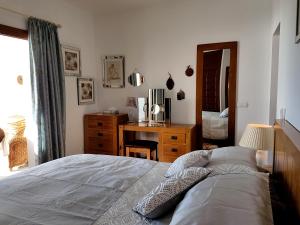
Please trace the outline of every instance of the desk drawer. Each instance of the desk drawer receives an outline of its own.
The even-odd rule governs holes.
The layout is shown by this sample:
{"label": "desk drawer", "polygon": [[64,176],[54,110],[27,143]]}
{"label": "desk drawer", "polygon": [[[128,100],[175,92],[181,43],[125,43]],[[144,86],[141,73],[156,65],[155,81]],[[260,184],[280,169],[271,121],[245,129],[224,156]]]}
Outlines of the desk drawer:
{"label": "desk drawer", "polygon": [[96,117],[91,116],[86,119],[87,124],[87,128],[95,128],[99,129],[112,130],[113,128],[113,121],[112,117]]}
{"label": "desk drawer", "polygon": [[181,156],[181,155],[185,154],[186,150],[186,146],[184,145],[163,145],[163,152],[164,156],[177,157]]}
{"label": "desk drawer", "polygon": [[98,154],[113,154],[113,142],[110,140],[105,140],[97,138],[91,138],[93,137],[89,138],[88,139],[87,148],[85,152],[85,153]]}
{"label": "desk drawer", "polygon": [[166,133],[168,134],[163,134],[163,143],[166,144],[185,144],[186,142],[186,135],[184,134],[170,133]]}

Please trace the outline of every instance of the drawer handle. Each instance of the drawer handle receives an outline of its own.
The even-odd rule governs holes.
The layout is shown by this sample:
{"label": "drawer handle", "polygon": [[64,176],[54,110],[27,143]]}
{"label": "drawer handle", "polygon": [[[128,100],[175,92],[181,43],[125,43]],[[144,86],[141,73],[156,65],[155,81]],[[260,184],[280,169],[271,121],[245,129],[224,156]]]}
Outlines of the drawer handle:
{"label": "drawer handle", "polygon": [[173,140],[177,140],[177,136],[171,136],[172,141]]}
{"label": "drawer handle", "polygon": [[97,134],[99,137],[103,136],[103,133],[99,133]]}
{"label": "drawer handle", "polygon": [[103,147],[103,144],[98,144],[98,147]]}
{"label": "drawer handle", "polygon": [[99,122],[98,123],[97,125],[99,126],[103,126],[103,123]]}
{"label": "drawer handle", "polygon": [[172,147],[171,152],[178,152],[178,149],[174,148],[173,149]]}

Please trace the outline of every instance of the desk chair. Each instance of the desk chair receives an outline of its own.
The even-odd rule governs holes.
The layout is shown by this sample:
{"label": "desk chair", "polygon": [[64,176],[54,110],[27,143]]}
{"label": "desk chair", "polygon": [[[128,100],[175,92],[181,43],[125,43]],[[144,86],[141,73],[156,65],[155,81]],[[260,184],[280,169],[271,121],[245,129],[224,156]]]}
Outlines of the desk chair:
{"label": "desk chair", "polygon": [[155,153],[153,157],[152,156],[152,160],[154,160],[158,161],[158,156],[157,147],[158,143],[154,141],[144,140],[134,140],[125,145],[126,151],[126,156],[130,156],[132,152],[136,158],[137,154],[145,154],[147,159],[150,160],[151,160],[151,153]]}

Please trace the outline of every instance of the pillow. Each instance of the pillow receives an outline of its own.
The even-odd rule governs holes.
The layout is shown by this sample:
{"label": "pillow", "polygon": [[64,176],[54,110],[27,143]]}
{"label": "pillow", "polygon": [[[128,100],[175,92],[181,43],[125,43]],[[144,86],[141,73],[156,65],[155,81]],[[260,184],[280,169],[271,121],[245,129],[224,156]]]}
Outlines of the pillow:
{"label": "pillow", "polygon": [[255,171],[257,171],[256,154],[256,150],[248,148],[237,146],[230,146],[232,147],[227,147],[219,148],[212,150],[212,154],[211,159],[208,166],[210,168],[214,168],[222,164],[228,164],[243,165],[251,168]]}
{"label": "pillow", "polygon": [[199,151],[194,151],[183,155],[176,159],[171,165],[167,171],[165,175],[165,177],[170,177],[175,174],[183,170],[184,169],[191,167],[203,167],[207,165],[211,156],[211,151],[203,150],[197,150]]}
{"label": "pillow", "polygon": [[221,112],[219,116],[220,118],[224,118],[228,117],[229,112],[229,108],[227,108]]}
{"label": "pillow", "polygon": [[[273,225],[271,204],[270,199],[268,180],[268,175],[261,173],[255,172],[251,175],[246,173],[240,174],[229,174],[218,176],[209,177],[197,184],[186,193],[182,201],[177,206],[173,214],[170,225],[239,225],[241,224],[246,225],[260,224],[261,225]],[[208,175],[214,173],[214,171]]]}
{"label": "pillow", "polygon": [[153,219],[161,216],[173,208],[179,203],[181,199],[183,194],[194,185],[205,178],[211,171],[210,169],[202,168],[191,167],[182,171],[160,183],[159,185],[137,202],[133,209],[136,212],[148,218]]}
{"label": "pillow", "polygon": [[213,172],[210,173],[209,176],[210,177],[218,175],[233,174],[247,174],[252,175],[257,173],[257,171],[253,170],[253,168],[244,165],[238,164],[227,164],[223,163],[225,164],[215,165],[213,168]]}

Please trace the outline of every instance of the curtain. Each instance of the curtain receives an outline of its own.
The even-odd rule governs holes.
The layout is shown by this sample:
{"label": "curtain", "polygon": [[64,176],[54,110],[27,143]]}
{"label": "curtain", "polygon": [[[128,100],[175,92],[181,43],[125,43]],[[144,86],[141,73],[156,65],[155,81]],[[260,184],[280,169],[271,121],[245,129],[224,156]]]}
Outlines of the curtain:
{"label": "curtain", "polygon": [[31,81],[32,97],[34,120],[37,127],[37,134],[38,138],[37,142],[39,163],[42,163],[65,156],[65,89],[63,68],[60,44],[56,25],[51,23],[34,18],[29,18],[28,21],[29,45],[30,59]]}

